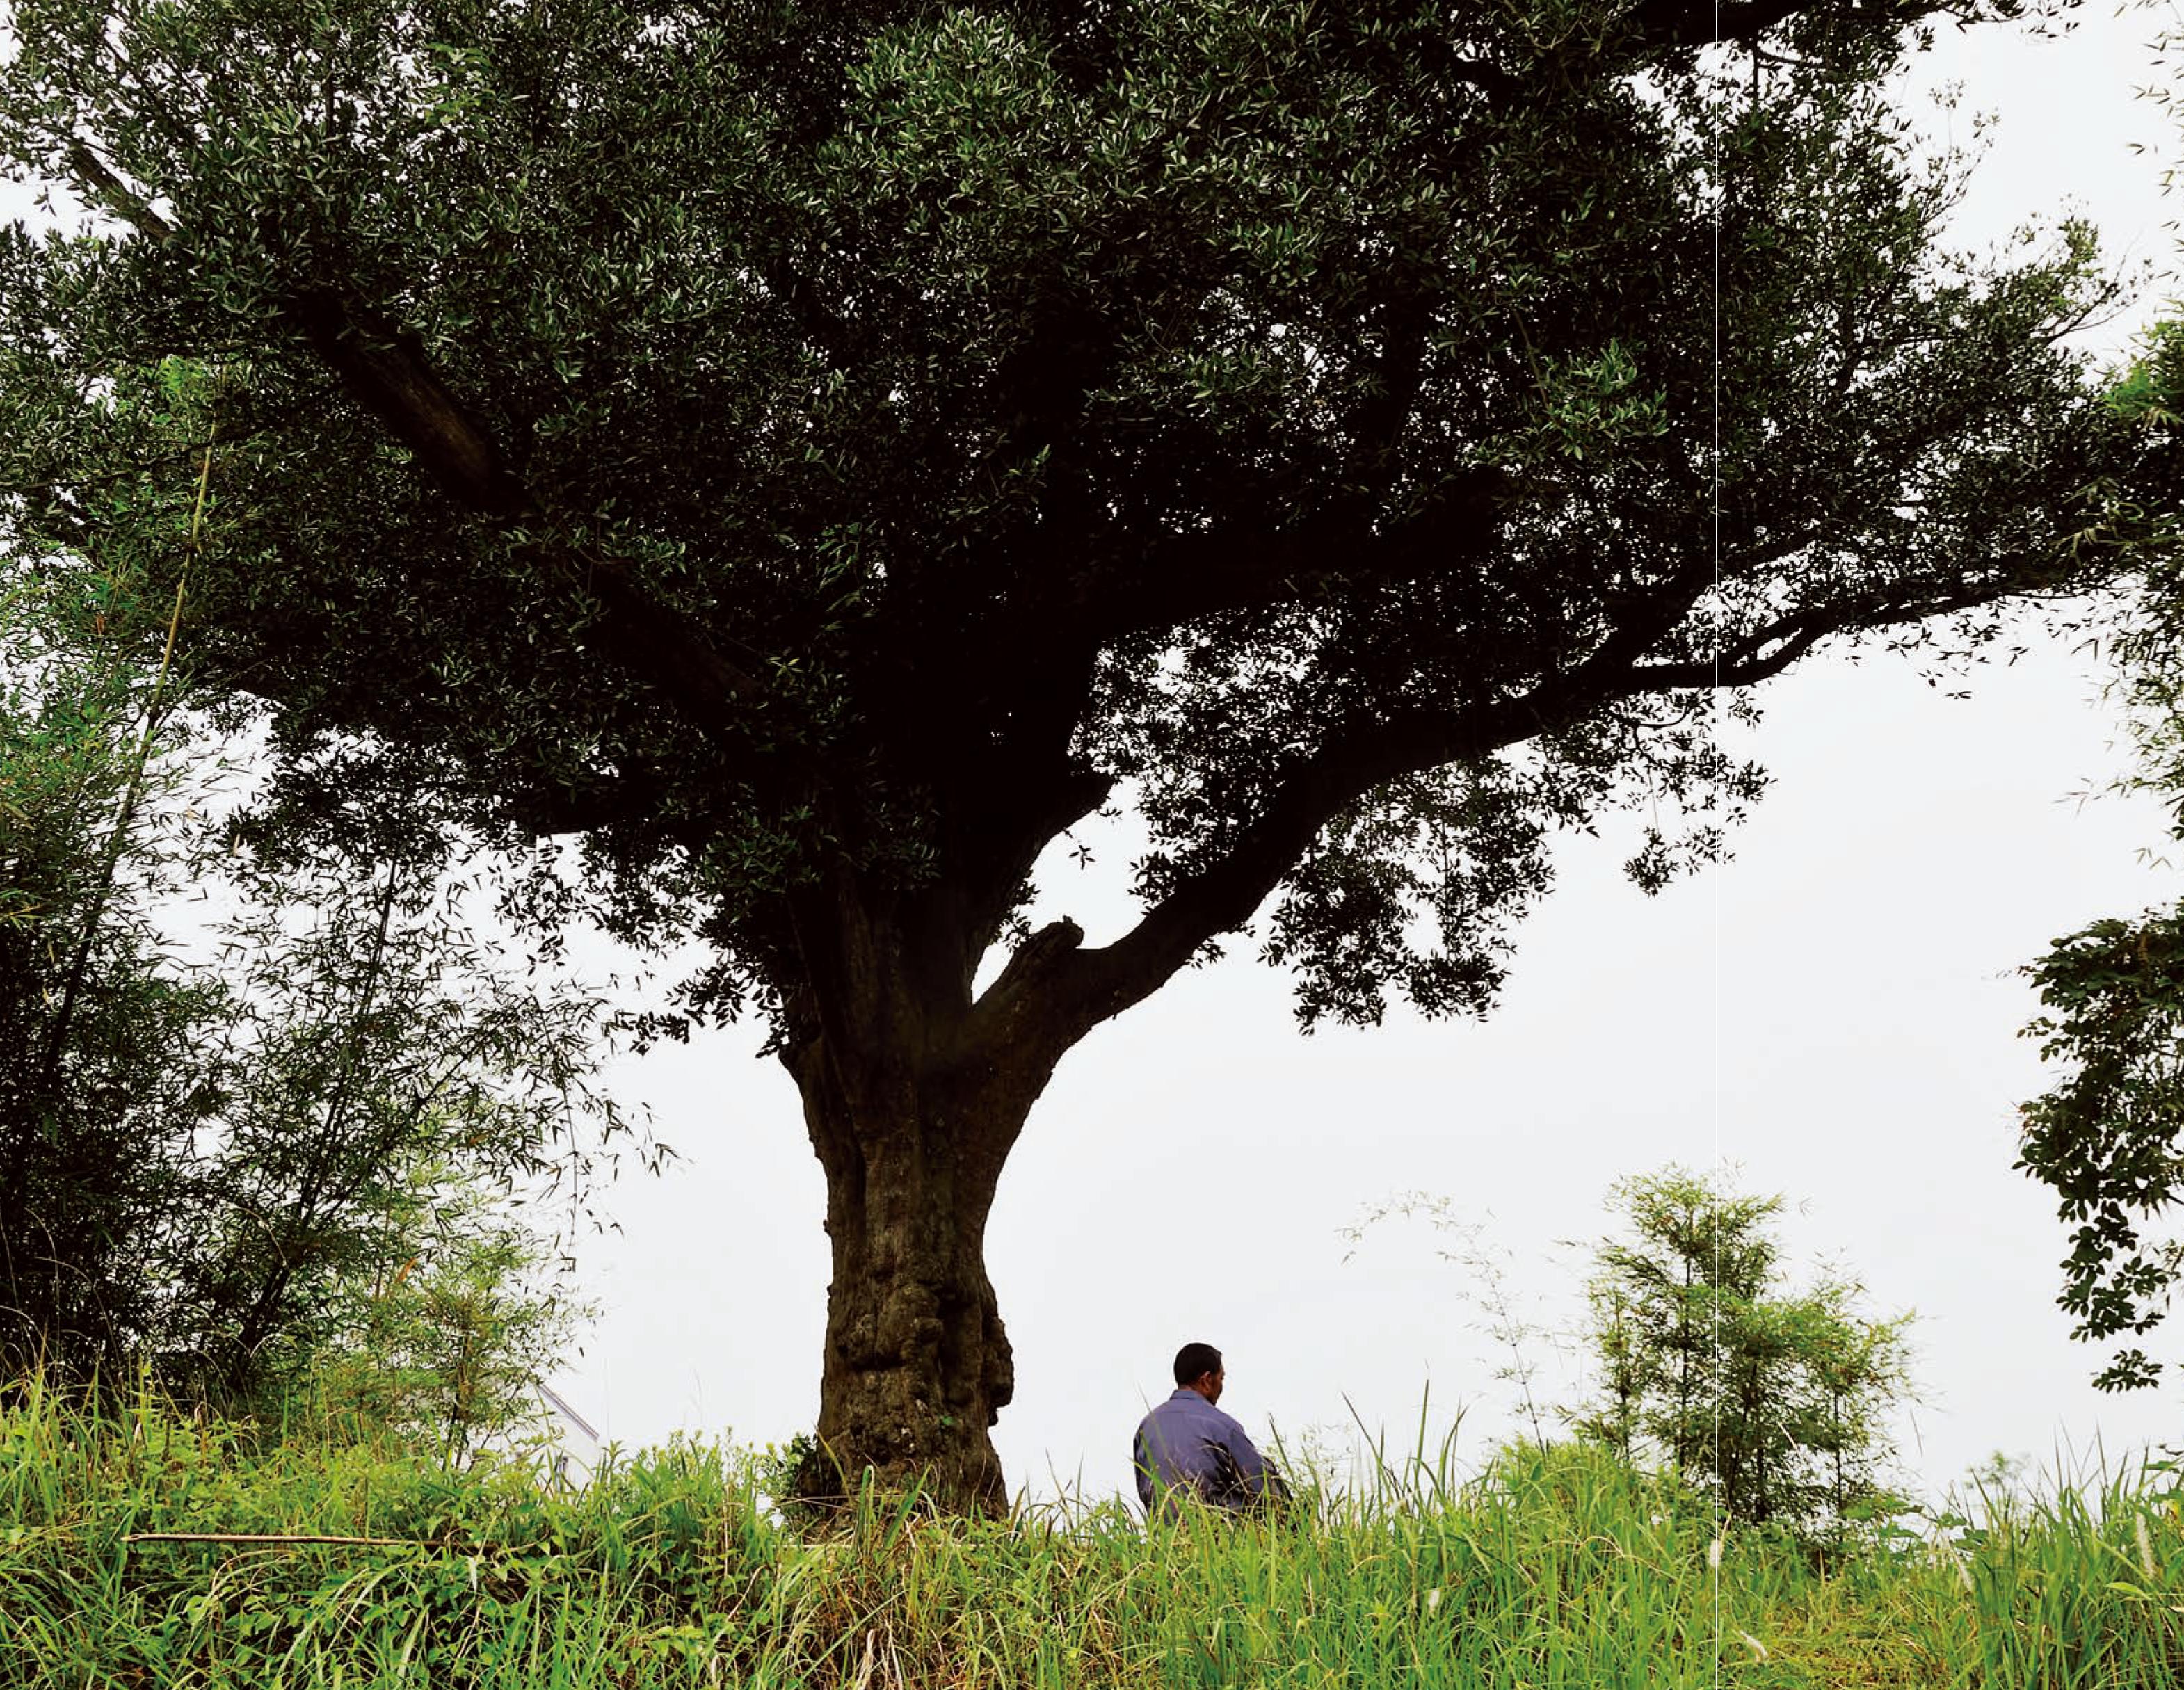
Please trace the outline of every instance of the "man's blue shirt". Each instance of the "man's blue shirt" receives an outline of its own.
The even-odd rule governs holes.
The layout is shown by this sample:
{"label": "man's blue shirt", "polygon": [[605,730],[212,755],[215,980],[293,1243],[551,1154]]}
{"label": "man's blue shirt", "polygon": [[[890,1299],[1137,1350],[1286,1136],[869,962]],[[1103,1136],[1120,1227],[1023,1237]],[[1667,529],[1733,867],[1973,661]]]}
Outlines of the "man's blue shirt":
{"label": "man's blue shirt", "polygon": [[1171,1518],[1178,1511],[1178,1498],[1188,1493],[1215,1506],[1239,1509],[1249,1506],[1267,1487],[1268,1465],[1239,1422],[1189,1387],[1178,1387],[1169,1399],[1156,1406],[1140,1422],[1133,1445],[1139,1499],[1150,1517],[1156,1507]]}

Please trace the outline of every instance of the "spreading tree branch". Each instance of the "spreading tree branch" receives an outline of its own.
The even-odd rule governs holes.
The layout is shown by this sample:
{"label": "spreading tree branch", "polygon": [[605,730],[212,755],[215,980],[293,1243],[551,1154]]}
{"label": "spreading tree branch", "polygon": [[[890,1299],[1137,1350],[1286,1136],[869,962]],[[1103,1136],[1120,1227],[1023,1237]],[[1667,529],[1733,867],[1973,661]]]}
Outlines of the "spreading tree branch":
{"label": "spreading tree branch", "polygon": [[1348,514],[1311,520],[1290,527],[1239,527],[1206,535],[1168,536],[1086,575],[1058,611],[1106,641],[1173,626],[1204,616],[1297,601],[1333,584],[1393,583],[1416,579],[1485,555],[1496,539],[1506,505],[1518,490],[1514,478],[1497,468],[1479,468],[1454,477],[1428,507],[1397,524],[1376,531],[1368,520]]}
{"label": "spreading tree branch", "polygon": [[1653,692],[1747,686],[1780,674],[1842,624],[1833,620],[1793,619],[1773,625],[1717,659],[1637,665],[1632,677],[1641,690]]}
{"label": "spreading tree branch", "polygon": [[[415,337],[338,289],[315,288],[296,291],[284,302],[287,317],[352,398],[408,449],[421,468],[459,505],[505,528],[519,529],[543,518],[482,421],[464,406],[430,364]],[[602,642],[630,671],[658,687],[685,711],[694,728],[717,738],[734,704],[759,702],[768,690],[756,673],[725,658],[704,636],[643,591],[626,559],[578,553],[542,539],[534,542],[537,553],[577,592],[598,603]],[[86,192],[153,242],[166,245],[179,231],[83,142],[69,148],[70,161]]]}
{"label": "spreading tree branch", "polygon": [[68,158],[88,197],[103,205],[155,243],[165,244],[177,231],[153,208],[99,158],[87,145],[77,141],[68,148]]}
{"label": "spreading tree branch", "polygon": [[[1152,993],[1211,939],[1242,926],[1331,819],[1384,783],[1416,771],[1474,760],[1572,723],[1617,697],[1652,689],[1633,680],[1640,659],[1680,622],[1713,582],[1713,560],[1700,556],[1632,605],[1589,658],[1520,694],[1446,709],[1419,709],[1340,724],[1295,763],[1257,814],[1219,856],[1184,877],[1123,937],[1104,948],[1053,953],[1043,970],[1057,1009],[1056,1031],[1070,1041]],[[1005,972],[988,995],[998,1009],[1036,985],[1026,973]]]}

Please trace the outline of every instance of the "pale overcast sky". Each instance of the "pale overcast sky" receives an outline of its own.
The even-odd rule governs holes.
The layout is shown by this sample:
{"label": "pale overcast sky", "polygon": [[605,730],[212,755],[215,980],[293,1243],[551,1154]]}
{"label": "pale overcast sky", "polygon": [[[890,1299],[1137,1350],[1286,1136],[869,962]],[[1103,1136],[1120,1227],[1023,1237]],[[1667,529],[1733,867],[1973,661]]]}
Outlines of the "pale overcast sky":
{"label": "pale overcast sky", "polygon": [[[1407,1448],[1430,1381],[1433,1440],[1462,1411],[1458,1457],[1475,1460],[1515,1427],[1463,1271],[1436,1259],[1429,1228],[1389,1222],[1351,1253],[1340,1229],[1402,1192],[1440,1195],[1510,1256],[1509,1296],[1545,1327],[1570,1320],[1585,1263],[1557,1242],[1596,1237],[1610,1181],[1673,1161],[1741,1164],[1744,1185],[1802,1204],[1784,1229],[1798,1259],[1829,1254],[1869,1285],[1876,1313],[1912,1309],[1923,1404],[1904,1427],[1908,1470],[1936,1487],[1997,1450],[2042,1461],[2103,1436],[2111,1454],[2178,1432],[2179,1390],[2102,1398],[2053,1303],[2062,1237],[2046,1193],[2013,1171],[2015,1104],[2042,1088],[2033,1050],[2015,1035],[2034,1006],[2013,970],[2064,931],[2184,893],[2184,875],[2141,860],[2165,837],[2153,803],[2074,798],[2126,766],[2089,658],[2043,645],[2013,668],[1979,673],[1970,702],[1951,702],[1897,661],[1815,659],[1771,688],[1751,749],[1778,777],[1721,870],[1646,900],[1618,876],[1628,841],[1569,841],[1556,892],[1524,926],[1503,1007],[1489,1024],[1425,1024],[1399,1011],[1382,1030],[1296,1035],[1285,980],[1251,961],[1248,944],[1095,1033],[1064,1062],[1009,1166],[990,1226],[989,1264],[1017,1354],[1017,1397],[995,1434],[1013,1484],[1046,1495],[1060,1482],[1094,1497],[1128,1490],[1128,1438],[1182,1341],[1204,1337],[1228,1353],[1230,1408],[1252,1428],[1346,1448],[1355,1413]],[[629,1178],[604,1199],[624,1230],[585,1246],[585,1276],[605,1309],[586,1350],[555,1381],[608,1437],[634,1445],[685,1432],[777,1442],[814,1422],[827,1267],[822,1183],[790,1084],[751,1028],[723,1031],[617,1066],[616,1084],[684,1158],[663,1181]],[[1946,30],[1909,95],[1936,135],[1967,136],[1973,110],[2001,118],[1960,225],[1964,244],[1996,242],[2025,218],[2089,214],[2113,254],[2168,263],[2174,241],[2159,181],[2174,136],[2139,89],[2164,74],[2148,43],[2167,14],[2095,7],[2059,42],[2010,29]],[[1076,915],[1095,943],[1126,923],[1128,836],[1110,831],[1091,870],[1045,864],[1043,909]],[[1542,1346],[1540,1390],[1567,1401],[1577,1375]],[[1156,1192],[1223,1193],[1186,1226]],[[1923,91],[1953,80],[1964,92],[1953,114],[1927,109]]]}

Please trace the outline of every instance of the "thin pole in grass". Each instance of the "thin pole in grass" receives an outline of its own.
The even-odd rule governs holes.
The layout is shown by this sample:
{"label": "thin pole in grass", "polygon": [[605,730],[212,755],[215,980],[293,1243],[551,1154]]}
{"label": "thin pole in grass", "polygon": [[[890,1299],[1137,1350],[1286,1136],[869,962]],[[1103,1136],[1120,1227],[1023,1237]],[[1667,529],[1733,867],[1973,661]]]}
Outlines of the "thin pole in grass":
{"label": "thin pole in grass", "polygon": [[[1719,1690],[1723,1678],[1723,1611],[1721,1559],[1725,1532],[1720,1475],[1721,1404],[1720,1261],[1721,1237],[1719,1198],[1724,1157],[1722,1100],[1722,956],[1723,866],[1717,854],[1711,876],[1713,947],[1712,1028],[1714,1220],[1713,1233],[1713,1274],[1710,1314],[1712,1354],[1710,1370],[1714,1386],[1712,1499],[1713,1533],[1708,1552],[1712,1613],[1712,1684]],[[1710,748],[1719,751],[1722,738],[1722,547],[1723,197],[1723,151],[1719,104],[1712,102],[1708,190],[1712,203],[1712,322],[1709,533],[1713,581],[1709,645],[1713,687],[1708,697]],[[1713,37],[1718,47],[1722,40],[1722,0],[1713,0]],[[1752,46],[1754,77],[1759,69],[1757,37]]]}

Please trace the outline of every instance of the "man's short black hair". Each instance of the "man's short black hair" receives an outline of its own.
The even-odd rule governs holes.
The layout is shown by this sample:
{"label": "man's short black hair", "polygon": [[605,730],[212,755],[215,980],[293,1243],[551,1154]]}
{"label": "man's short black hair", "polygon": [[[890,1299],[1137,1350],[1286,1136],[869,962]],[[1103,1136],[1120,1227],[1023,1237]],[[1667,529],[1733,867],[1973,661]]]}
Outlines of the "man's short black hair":
{"label": "man's short black hair", "polygon": [[1202,1343],[1194,1342],[1186,1344],[1177,1353],[1173,1365],[1175,1382],[1178,1387],[1190,1385],[1207,1373],[1222,1371],[1223,1359],[1220,1352],[1212,1345]]}

